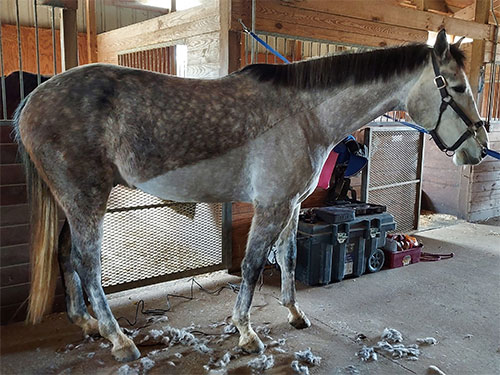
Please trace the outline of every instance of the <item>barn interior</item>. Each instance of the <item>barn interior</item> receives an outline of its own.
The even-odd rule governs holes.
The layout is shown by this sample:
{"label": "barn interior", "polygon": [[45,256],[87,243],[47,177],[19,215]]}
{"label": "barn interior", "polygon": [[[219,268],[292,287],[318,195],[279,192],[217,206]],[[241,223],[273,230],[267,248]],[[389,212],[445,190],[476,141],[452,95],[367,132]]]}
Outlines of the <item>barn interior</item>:
{"label": "barn interior", "polygon": [[[93,63],[113,64],[189,78],[216,79],[254,63],[283,64],[284,60],[271,52],[270,48],[291,62],[419,42],[433,44],[438,31],[445,27],[450,43],[465,37],[460,46],[467,58],[465,68],[481,117],[488,123],[489,149],[500,150],[500,53],[497,21],[500,17],[500,0],[359,0],[355,1],[289,0],[2,0],[1,6],[1,84],[0,237],[1,371],[6,374],[110,374],[233,374],[258,373],[281,374],[495,374],[500,372],[500,302],[498,269],[500,264],[500,161],[489,156],[476,166],[455,166],[428,136],[404,125],[412,119],[405,112],[392,112],[369,123],[353,134],[366,161],[345,183],[345,170],[339,169],[340,179],[331,178],[332,189],[317,188],[301,206],[305,210],[324,206],[335,195],[383,208],[390,219],[386,227],[373,219],[359,245],[374,247],[356,275],[356,264],[343,259],[335,277],[331,258],[347,248],[340,245],[331,249],[328,278],[324,279],[325,262],[303,264],[305,252],[314,258],[328,247],[314,247],[299,224],[297,299],[313,325],[299,331],[287,324],[287,311],[280,303],[280,271],[271,256],[256,290],[252,311],[252,324],[267,347],[262,354],[246,354],[237,349],[238,335],[229,321],[241,278],[241,268],[254,209],[249,203],[183,203],[166,201],[118,184],[111,193],[106,212],[102,250],[102,282],[115,317],[141,350],[141,359],[122,364],[113,359],[108,341],[98,336],[83,337],[80,329],[69,322],[65,312],[64,289],[59,279],[52,313],[36,326],[24,324],[30,287],[30,209],[26,195],[26,181],[12,133],[12,116],[20,100],[52,76],[81,65]],[[387,247],[386,235],[404,234],[417,243],[399,252],[398,265]],[[402,333],[402,342],[384,337],[385,328]],[[257,42],[243,27],[253,31],[268,47]],[[370,238],[373,223],[378,223],[378,231]],[[386,339],[392,349],[379,344]],[[308,347],[313,355],[301,355]]]}

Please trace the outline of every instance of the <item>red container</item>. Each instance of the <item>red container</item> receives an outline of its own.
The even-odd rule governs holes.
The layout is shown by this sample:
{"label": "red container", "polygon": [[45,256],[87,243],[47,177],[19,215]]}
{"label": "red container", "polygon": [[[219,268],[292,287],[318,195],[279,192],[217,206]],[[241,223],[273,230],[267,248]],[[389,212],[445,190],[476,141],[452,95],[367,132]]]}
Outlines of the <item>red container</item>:
{"label": "red container", "polygon": [[385,255],[385,259],[384,266],[387,268],[396,268],[419,262],[423,246],[419,246],[406,250],[394,252],[384,250]]}

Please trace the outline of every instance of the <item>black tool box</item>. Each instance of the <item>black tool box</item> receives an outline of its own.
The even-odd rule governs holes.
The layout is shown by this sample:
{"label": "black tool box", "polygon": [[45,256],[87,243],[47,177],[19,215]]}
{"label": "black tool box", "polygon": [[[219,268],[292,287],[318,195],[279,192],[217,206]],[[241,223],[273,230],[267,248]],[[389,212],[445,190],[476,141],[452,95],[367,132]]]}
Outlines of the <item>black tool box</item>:
{"label": "black tool box", "polygon": [[[344,210],[337,210],[342,207],[310,209],[307,216],[301,216],[298,227],[296,279],[308,285],[324,285],[329,283],[343,280],[346,276],[357,277],[368,271],[376,272],[381,268],[384,262],[384,253],[380,248],[384,246],[387,232],[395,230],[396,224],[392,215],[384,212],[354,217],[354,208],[352,215],[347,215]],[[331,222],[328,223],[320,219],[325,219]],[[341,216],[347,220],[340,221]]]}

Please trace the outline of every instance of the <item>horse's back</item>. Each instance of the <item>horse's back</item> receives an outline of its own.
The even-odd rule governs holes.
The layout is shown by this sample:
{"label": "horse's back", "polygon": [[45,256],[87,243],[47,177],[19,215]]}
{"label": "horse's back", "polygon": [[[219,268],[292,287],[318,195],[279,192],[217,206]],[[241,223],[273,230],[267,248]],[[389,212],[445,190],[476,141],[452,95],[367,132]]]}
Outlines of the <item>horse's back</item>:
{"label": "horse's back", "polygon": [[32,93],[22,114],[21,132],[34,150],[38,144],[48,141],[53,149],[61,152],[83,154],[93,158],[97,157],[116,166],[124,177],[130,176],[134,181],[144,181],[172,170],[225,154],[230,150],[243,146],[272,128],[287,112],[276,111],[276,108],[284,108],[283,98],[276,94],[265,92],[253,79],[240,75],[212,80],[189,79],[105,64],[92,64],[73,69],[54,77]]}

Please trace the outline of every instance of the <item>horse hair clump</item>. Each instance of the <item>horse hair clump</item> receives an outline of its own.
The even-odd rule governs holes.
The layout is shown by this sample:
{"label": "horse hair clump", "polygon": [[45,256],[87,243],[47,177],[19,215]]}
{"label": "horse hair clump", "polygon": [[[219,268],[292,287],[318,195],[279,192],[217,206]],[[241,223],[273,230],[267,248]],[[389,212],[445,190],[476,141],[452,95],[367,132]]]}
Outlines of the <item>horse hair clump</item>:
{"label": "horse hair clump", "polygon": [[144,357],[140,359],[140,362],[143,368],[143,374],[145,374],[151,369],[155,366],[155,362],[149,358],[148,357]]}
{"label": "horse hair clump", "polygon": [[[355,354],[363,361],[373,360],[375,361],[378,359],[377,352],[384,352],[390,354],[394,358],[404,358],[415,361],[418,360],[420,353],[419,344],[413,344],[407,345],[401,344],[403,340],[402,334],[398,330],[385,328],[381,336],[382,340],[376,343],[377,345],[370,347],[365,346]],[[428,337],[415,340],[422,345],[433,345],[437,344],[437,340],[432,337]]]}
{"label": "horse hair clump", "polygon": [[231,324],[224,326],[223,332],[226,334],[235,334],[237,331],[236,327],[232,324]]}
{"label": "horse hair clump", "polygon": [[403,339],[402,335],[398,330],[391,328],[385,328],[381,336],[382,339],[390,343],[398,343],[403,341]]}
{"label": "horse hair clump", "polygon": [[291,367],[294,371],[296,373],[300,375],[309,375],[309,369],[308,367],[304,365],[300,365],[298,360],[295,360],[291,362]]}
{"label": "horse hair clump", "polygon": [[406,346],[402,344],[395,344],[391,345],[391,344],[385,341],[380,341],[375,348],[385,351],[388,353],[392,354],[392,357],[397,358],[412,356],[416,358],[420,355],[420,350],[418,349],[418,345],[414,344]]}
{"label": "horse hair clump", "polygon": [[229,363],[231,360],[231,356],[232,358],[231,352],[226,352],[222,358],[218,361],[216,365],[220,367],[226,367]]}
{"label": "horse hair clump", "polygon": [[306,350],[297,352],[296,351],[294,355],[296,359],[303,362],[308,363],[314,366],[319,366],[321,362],[321,357],[317,356],[316,356],[312,353],[310,347]]}
{"label": "horse hair clump", "polygon": [[364,345],[361,350],[359,350],[356,354],[361,360],[362,361],[367,361],[371,360],[376,361],[378,360],[378,356],[374,349],[374,347],[368,347]]}
{"label": "horse hair clump", "polygon": [[139,371],[137,369],[126,364],[125,364],[118,369],[118,375],[139,375]]}
{"label": "horse hair clump", "polygon": [[166,326],[162,328],[168,337],[170,342],[170,346],[180,343],[181,345],[193,347],[193,349],[199,352],[204,354],[212,352],[212,349],[208,347],[191,333],[184,328],[180,329],[174,328],[170,326]]}
{"label": "horse hair clump", "polygon": [[273,367],[274,365],[274,358],[272,354],[268,356],[264,354],[262,354],[262,355],[252,360],[247,363],[248,367],[249,367],[257,371],[264,371],[269,369]]}

